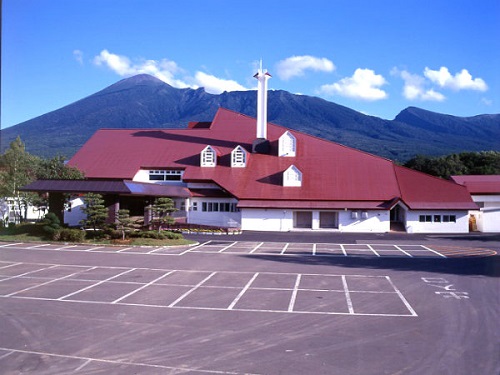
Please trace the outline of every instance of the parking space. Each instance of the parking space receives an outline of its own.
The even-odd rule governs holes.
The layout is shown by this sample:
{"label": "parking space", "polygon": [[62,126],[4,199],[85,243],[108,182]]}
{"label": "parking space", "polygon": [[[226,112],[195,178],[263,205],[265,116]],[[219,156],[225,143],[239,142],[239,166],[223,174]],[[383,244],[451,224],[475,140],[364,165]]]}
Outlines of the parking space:
{"label": "parking space", "polygon": [[112,246],[82,245],[38,244],[13,243],[0,245],[0,248],[18,248],[43,251],[62,251],[102,253],[145,254],[175,256],[180,256],[190,253],[216,254],[267,255],[304,256],[329,257],[353,257],[357,256],[385,258],[392,257],[415,258],[434,258],[492,256],[497,254],[495,250],[481,248],[445,246],[414,244],[399,244],[361,243],[349,244],[327,243],[302,243],[235,241],[219,240],[206,240],[191,246]]}
{"label": "parking space", "polygon": [[71,302],[120,304],[150,307],[223,310],[259,312],[399,316],[418,316],[388,276],[277,273],[267,272],[227,272],[153,269],[91,266],[71,266],[54,264],[16,263],[0,262],[0,297],[7,298],[38,299]]}
{"label": "parking space", "polygon": [[256,242],[236,241],[232,242],[228,241],[209,240],[199,245],[185,250],[181,254],[190,252],[203,253],[248,254],[279,255],[322,256],[356,256],[393,257],[440,257],[445,258],[446,256],[440,252],[424,245],[404,244],[346,244],[324,243],[296,243],[274,242]]}
{"label": "parking space", "polygon": [[178,248],[6,243],[0,244],[0,309],[3,315],[0,330],[0,372],[44,374],[62,373],[221,374],[249,374],[408,373],[451,372],[455,374],[498,373],[500,363],[495,355],[498,290],[498,244],[493,242],[404,240],[391,242],[374,236],[363,243],[354,241],[342,243],[314,242],[271,242],[271,237],[262,237],[262,241],[240,240],[236,237],[199,236],[205,239],[195,246]]}

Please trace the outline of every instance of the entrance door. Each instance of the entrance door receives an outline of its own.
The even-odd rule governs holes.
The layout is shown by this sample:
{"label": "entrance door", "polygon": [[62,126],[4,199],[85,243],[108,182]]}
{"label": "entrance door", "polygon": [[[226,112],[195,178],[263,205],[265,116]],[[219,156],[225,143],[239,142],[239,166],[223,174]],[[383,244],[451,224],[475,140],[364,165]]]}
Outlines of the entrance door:
{"label": "entrance door", "polygon": [[334,229],[338,228],[338,213],[336,212],[320,212],[320,228],[329,229]]}
{"label": "entrance door", "polygon": [[295,212],[295,223],[294,227],[297,228],[307,228],[311,229],[312,227],[312,212],[308,211],[299,211]]}

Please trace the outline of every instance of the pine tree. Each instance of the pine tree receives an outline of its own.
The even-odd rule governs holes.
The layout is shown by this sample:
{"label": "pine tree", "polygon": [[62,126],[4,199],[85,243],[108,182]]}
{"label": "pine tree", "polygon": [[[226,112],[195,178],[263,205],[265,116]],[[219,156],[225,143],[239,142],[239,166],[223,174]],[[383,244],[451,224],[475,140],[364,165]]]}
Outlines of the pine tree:
{"label": "pine tree", "polygon": [[82,224],[87,227],[92,227],[94,231],[103,227],[108,216],[107,208],[105,207],[104,202],[102,195],[93,193],[87,193],[83,198],[84,204],[84,208],[81,209],[86,215],[86,219],[82,220]]}
{"label": "pine tree", "polygon": [[158,225],[157,226],[159,234],[162,226],[163,225],[173,224],[176,220],[170,214],[178,210],[175,208],[174,201],[170,198],[157,198],[152,206],[152,213],[153,217],[151,221],[154,225]]}

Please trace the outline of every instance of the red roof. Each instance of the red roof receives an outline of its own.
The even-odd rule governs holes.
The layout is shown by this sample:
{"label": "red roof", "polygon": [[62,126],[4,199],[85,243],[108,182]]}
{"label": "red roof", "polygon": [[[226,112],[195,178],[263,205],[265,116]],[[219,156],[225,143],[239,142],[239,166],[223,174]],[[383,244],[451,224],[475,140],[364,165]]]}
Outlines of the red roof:
{"label": "red roof", "polygon": [[451,179],[458,184],[462,185],[466,187],[470,194],[486,195],[495,194],[500,194],[500,175],[461,175],[459,176],[451,176]]}
{"label": "red roof", "polygon": [[[252,143],[256,136],[256,119],[221,108],[217,113],[211,125],[201,127],[193,126],[187,129],[103,129],[96,132],[68,163],[82,170],[87,178],[132,179],[140,168],[168,168],[185,169],[183,179],[189,181],[213,181],[226,191],[240,200],[307,201],[382,202],[405,196],[417,205],[422,206],[424,202],[435,204],[445,201],[444,206],[460,208],[473,204],[471,198],[461,186],[425,175],[409,170],[398,173],[392,161],[332,142],[269,123],[267,132],[271,147],[270,154],[251,154]],[[278,157],[278,139],[288,129],[297,139],[297,152],[295,157]],[[293,164],[302,172],[303,180],[301,187],[282,187],[282,173]],[[250,155],[246,168],[230,168],[231,151],[238,145],[244,147]],[[209,144],[220,152],[216,167],[200,167],[200,153]],[[418,186],[406,186],[406,180],[419,182]],[[455,192],[451,201],[448,194],[450,190]],[[405,188],[400,189],[401,179]]]}
{"label": "red roof", "polygon": [[403,167],[395,165],[395,170],[401,192],[401,200],[412,209],[460,209],[464,210],[477,209],[477,205],[472,200],[469,193],[463,187],[452,182]]}

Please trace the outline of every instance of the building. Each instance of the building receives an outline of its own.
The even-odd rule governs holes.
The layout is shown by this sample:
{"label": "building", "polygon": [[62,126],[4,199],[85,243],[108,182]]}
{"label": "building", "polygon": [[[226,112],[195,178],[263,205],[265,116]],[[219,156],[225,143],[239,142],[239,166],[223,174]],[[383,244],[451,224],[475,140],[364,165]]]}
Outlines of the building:
{"label": "building", "polygon": [[261,69],[255,76],[259,80],[257,119],[221,108],[210,123],[190,123],[186,129],[101,129],[94,134],[68,163],[84,171],[87,181],[38,181],[26,187],[28,191],[51,192],[51,210],[61,211],[61,194],[95,192],[103,194],[110,209],[110,218],[120,208],[128,208],[132,214],[143,214],[145,208],[157,196],[167,196],[173,198],[179,210],[178,219],[190,223],[264,231],[325,230],[348,232],[389,232],[392,225],[412,233],[468,233],[469,210],[477,208],[465,187],[402,167],[389,160],[329,141],[269,123],[266,116],[268,74]]}
{"label": "building", "polygon": [[452,176],[451,179],[458,184],[465,186],[471,196],[473,201],[477,204],[478,208],[469,212],[470,216],[470,229],[486,233],[491,232],[500,233],[500,175],[463,175],[459,176]]}

